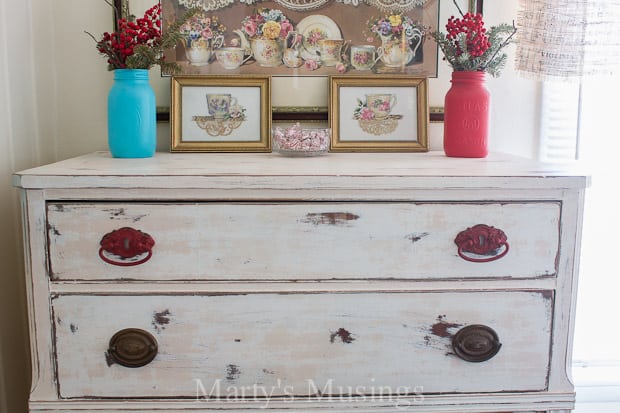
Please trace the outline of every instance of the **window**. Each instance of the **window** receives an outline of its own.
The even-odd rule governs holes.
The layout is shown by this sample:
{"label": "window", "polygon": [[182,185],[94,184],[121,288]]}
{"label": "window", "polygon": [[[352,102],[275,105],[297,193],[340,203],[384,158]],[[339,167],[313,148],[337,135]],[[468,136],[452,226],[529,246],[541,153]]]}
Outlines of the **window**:
{"label": "window", "polygon": [[[618,240],[620,228],[618,172],[616,168],[620,162],[620,135],[618,107],[616,96],[620,96],[620,75],[617,76],[584,81],[581,88],[580,110],[579,157],[592,175],[592,185],[587,192],[585,209],[577,319],[574,353],[574,359],[589,363],[617,364],[620,370],[620,354],[617,350],[620,333],[617,327],[612,327],[609,322],[620,314],[620,267],[616,258],[620,251]],[[620,384],[620,373],[616,377]]]}

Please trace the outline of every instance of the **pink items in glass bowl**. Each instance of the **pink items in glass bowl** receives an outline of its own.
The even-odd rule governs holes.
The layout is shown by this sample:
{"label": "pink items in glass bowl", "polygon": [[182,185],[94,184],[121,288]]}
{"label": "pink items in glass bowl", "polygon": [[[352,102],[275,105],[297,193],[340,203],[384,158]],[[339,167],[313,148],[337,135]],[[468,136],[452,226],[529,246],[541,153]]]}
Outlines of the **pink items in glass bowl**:
{"label": "pink items in glass bowl", "polygon": [[275,127],[272,132],[272,142],[273,150],[285,156],[316,156],[326,154],[329,149],[331,134],[330,128],[303,128],[297,123],[292,126],[287,128]]}

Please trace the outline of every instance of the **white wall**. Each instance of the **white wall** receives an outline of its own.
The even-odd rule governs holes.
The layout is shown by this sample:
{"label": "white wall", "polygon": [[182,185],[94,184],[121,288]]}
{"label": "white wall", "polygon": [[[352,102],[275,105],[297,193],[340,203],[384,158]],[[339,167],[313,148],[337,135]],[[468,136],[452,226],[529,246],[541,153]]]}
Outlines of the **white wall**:
{"label": "white wall", "polygon": [[[14,171],[106,148],[106,96],[112,81],[112,74],[107,71],[104,59],[97,54],[92,41],[83,31],[88,30],[97,36],[112,28],[111,11],[103,0],[0,0],[0,145],[0,227],[3,231],[0,240],[0,400],[0,413],[25,413],[29,378],[27,335],[18,194],[10,183],[10,175]],[[534,157],[538,124],[538,83],[517,78],[510,66],[499,79],[490,79],[488,85],[493,101],[490,149]],[[497,2],[486,0],[485,12],[489,25],[511,20],[516,16],[517,0]],[[449,85],[450,69],[441,61],[439,78],[429,80],[429,104],[440,107]],[[158,78],[156,69],[150,77],[158,95],[158,105],[169,105],[168,79]],[[166,151],[169,147],[169,126],[164,124],[158,126],[158,149]],[[441,149],[442,124],[432,124],[430,130],[431,149]],[[455,12],[450,1],[444,0],[442,4],[441,22]]]}
{"label": "white wall", "polygon": [[[513,59],[515,46],[511,45],[508,49],[509,57],[507,66],[499,78],[487,77],[487,87],[491,94],[491,112],[489,145],[490,151],[500,151],[528,157],[535,158],[537,153],[539,119],[540,83],[519,77],[514,70]],[[518,6],[518,0],[507,0],[503,1],[485,0],[484,7],[485,25],[489,26],[516,21]],[[439,66],[439,75],[437,79],[431,79],[429,83],[429,105],[434,106],[443,106],[443,99],[449,87],[451,69],[447,63],[440,61]],[[458,15],[451,0],[442,0],[440,12],[440,29],[444,29],[445,22],[452,15]],[[430,134],[431,142],[431,149],[442,150],[442,124],[431,124]],[[467,1],[459,0],[462,9],[466,10]]]}

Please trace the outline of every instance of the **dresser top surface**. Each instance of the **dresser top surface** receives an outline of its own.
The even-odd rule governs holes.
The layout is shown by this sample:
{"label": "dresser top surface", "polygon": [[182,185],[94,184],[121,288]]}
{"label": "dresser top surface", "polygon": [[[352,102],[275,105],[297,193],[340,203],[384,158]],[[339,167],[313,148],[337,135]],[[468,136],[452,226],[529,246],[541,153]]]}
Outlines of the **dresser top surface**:
{"label": "dresser top surface", "polygon": [[563,164],[549,164],[505,154],[493,153],[484,159],[448,158],[441,152],[415,153],[331,153],[326,156],[307,158],[289,158],[273,153],[156,153],[154,157],[141,159],[126,159],[112,158],[108,152],[97,152],[14,173],[14,186],[33,189],[102,187],[209,188],[215,182],[222,186],[227,181],[236,185],[246,181],[254,186],[273,181],[288,182],[292,188],[306,181],[315,186],[318,182],[343,183],[347,181],[364,181],[371,185],[375,182],[407,183],[412,187],[435,185],[474,187],[504,186],[582,188],[588,185],[588,176],[574,168]]}

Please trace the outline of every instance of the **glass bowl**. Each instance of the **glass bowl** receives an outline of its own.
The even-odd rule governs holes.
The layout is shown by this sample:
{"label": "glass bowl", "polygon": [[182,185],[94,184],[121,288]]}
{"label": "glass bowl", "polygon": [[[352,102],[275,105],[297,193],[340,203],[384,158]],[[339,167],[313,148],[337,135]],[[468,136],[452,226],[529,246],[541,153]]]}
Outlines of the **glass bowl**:
{"label": "glass bowl", "polygon": [[327,154],[329,149],[331,137],[331,129],[323,127],[311,128],[301,127],[300,123],[289,127],[275,127],[272,131],[272,150],[284,156],[299,157],[317,156]]}

